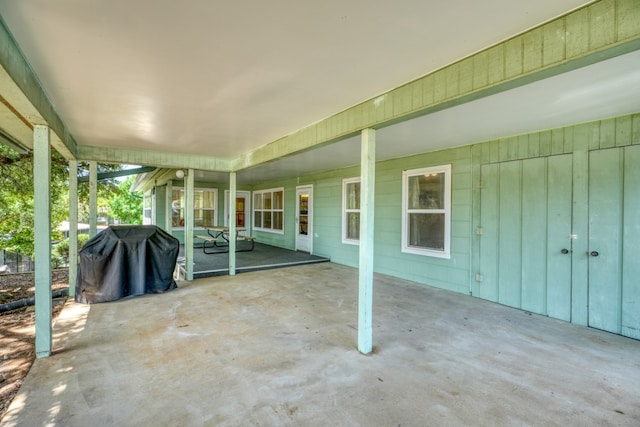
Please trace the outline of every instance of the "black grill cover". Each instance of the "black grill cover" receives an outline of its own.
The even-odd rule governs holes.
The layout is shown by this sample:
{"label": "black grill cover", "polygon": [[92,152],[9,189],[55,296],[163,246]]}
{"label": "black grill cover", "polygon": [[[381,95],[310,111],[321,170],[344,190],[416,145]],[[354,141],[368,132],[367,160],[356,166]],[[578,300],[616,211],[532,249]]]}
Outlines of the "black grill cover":
{"label": "black grill cover", "polygon": [[179,241],[168,233],[154,225],[123,225],[109,227],[89,240],[81,250],[75,298],[77,302],[88,304],[116,300],[127,296],[148,293],[160,293],[173,289],[177,286],[173,278],[173,274],[179,250]]}

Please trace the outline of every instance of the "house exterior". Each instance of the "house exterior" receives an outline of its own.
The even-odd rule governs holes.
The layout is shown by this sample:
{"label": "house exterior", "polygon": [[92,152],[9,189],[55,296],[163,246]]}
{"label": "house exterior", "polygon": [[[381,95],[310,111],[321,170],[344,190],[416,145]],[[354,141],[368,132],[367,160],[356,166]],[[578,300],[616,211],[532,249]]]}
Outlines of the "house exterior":
{"label": "house exterior", "polygon": [[[145,221],[165,227],[186,245],[187,267],[195,244],[194,230],[204,226],[225,225],[244,228],[261,243],[323,255],[338,263],[360,268],[359,348],[366,353],[371,347],[371,307],[373,271],[500,303],[527,311],[640,339],[640,275],[634,258],[640,237],[640,147],[640,101],[635,97],[640,47],[640,4],[634,0],[602,0],[587,5],[436,70],[231,159],[139,149],[118,149],[77,144],[59,121],[52,106],[34,101],[39,93],[36,83],[16,84],[58,137],[38,143],[58,149],[70,159],[158,166],[157,170],[141,175],[135,185],[145,193]],[[506,122],[509,110],[528,108],[529,98],[518,97],[517,90],[554,81],[557,88],[571,83],[581,70],[615,64],[623,77],[603,81],[613,84],[629,78],[628,93],[610,103],[613,109],[601,110],[585,105],[586,116],[554,114],[555,105],[548,105],[549,115],[536,112],[534,129],[514,126],[511,133],[488,123],[483,132],[473,131],[458,139],[444,141],[448,129],[467,126],[464,122],[446,123],[446,113],[473,106],[479,110],[501,111]],[[332,169],[270,174],[265,165],[307,161],[333,150],[335,157],[355,151],[358,157]],[[16,62],[17,50],[7,49],[0,61],[14,81],[28,69]],[[413,134],[404,155],[386,155],[387,147],[403,144],[402,129]],[[235,259],[231,250],[229,259],[232,275]],[[499,97],[501,105],[482,103]],[[607,94],[603,92],[589,94],[588,100]],[[582,96],[578,88],[566,96]]]}
{"label": "house exterior", "polygon": [[[460,293],[471,295],[531,312],[640,339],[640,319],[637,302],[640,297],[640,283],[633,257],[640,238],[640,193],[640,162],[640,114],[634,114],[489,141],[376,163],[375,187],[374,267],[377,272]],[[259,242],[295,250],[297,229],[296,189],[302,186],[312,188],[313,253],[331,258],[332,262],[358,267],[359,238],[345,238],[349,233],[348,212],[360,212],[349,209],[349,182],[359,183],[360,167],[350,168],[241,187],[250,194],[248,216],[253,219],[256,212],[254,200],[265,190],[276,189],[283,192],[283,230],[260,230],[252,220],[246,224]],[[446,165],[451,186],[444,188],[451,200],[446,208],[450,229],[446,230],[449,247],[448,253],[428,243],[402,241],[405,233],[410,233],[403,221],[408,212],[411,189],[406,174],[433,168],[438,173]],[[147,196],[154,192],[156,224],[165,224],[167,182],[174,191],[180,191],[181,182],[171,179],[149,188]],[[216,194],[216,225],[224,224],[227,183],[200,182],[195,187]],[[183,226],[171,227],[173,234],[183,239]]]}

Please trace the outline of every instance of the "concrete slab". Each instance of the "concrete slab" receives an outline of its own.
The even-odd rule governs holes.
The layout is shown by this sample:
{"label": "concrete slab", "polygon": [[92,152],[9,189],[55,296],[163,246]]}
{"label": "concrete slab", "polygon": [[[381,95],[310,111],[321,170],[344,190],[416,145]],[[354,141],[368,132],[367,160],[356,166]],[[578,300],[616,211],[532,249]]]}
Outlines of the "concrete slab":
{"label": "concrete slab", "polygon": [[640,426],[640,342],[468,297],[376,274],[374,296],[374,353],[366,357],[356,351],[357,269],[326,263],[291,268],[209,278],[181,284],[174,292],[88,306],[68,303],[55,326],[55,352],[52,358],[37,360],[1,426],[171,425],[190,426],[430,426],[597,425]]}

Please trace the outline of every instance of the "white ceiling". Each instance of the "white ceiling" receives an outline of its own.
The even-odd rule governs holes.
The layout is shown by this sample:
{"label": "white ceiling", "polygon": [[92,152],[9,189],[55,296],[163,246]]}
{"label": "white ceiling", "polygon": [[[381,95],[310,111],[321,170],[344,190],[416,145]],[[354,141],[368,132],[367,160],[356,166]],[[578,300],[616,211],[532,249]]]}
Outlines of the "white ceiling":
{"label": "white ceiling", "polygon": [[[384,160],[495,139],[632,113],[640,112],[640,51],[631,53],[515,89],[384,128],[376,132],[376,160]],[[360,138],[355,137],[327,146],[256,167],[238,174],[240,182],[256,182],[304,175],[312,171],[325,171],[347,166],[360,165]]]}
{"label": "white ceiling", "polygon": [[[496,43],[588,3],[584,0],[403,0],[326,0],[322,1],[272,0],[211,1],[132,0],[0,0],[0,12],[59,114],[79,145],[136,148],[233,158]],[[378,134],[378,159],[391,158],[430,150],[640,110],[638,102],[638,55],[613,60],[506,93],[380,130]],[[358,163],[359,142],[356,138],[239,173],[240,182],[280,178]]]}

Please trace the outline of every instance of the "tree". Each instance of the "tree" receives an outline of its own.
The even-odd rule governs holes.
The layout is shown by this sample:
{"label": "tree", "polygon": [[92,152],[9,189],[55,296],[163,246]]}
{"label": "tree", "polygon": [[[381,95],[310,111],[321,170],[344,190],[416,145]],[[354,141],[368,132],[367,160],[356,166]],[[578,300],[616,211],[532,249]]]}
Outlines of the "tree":
{"label": "tree", "polygon": [[134,181],[134,176],[130,176],[118,185],[118,190],[112,193],[108,200],[108,215],[122,223],[127,224],[142,224],[142,195],[139,193],[131,193],[131,187]]}
{"label": "tree", "polygon": [[[34,249],[34,237],[33,233],[34,223],[33,157],[32,152],[24,153],[19,153],[4,145],[0,144],[0,248],[32,256]],[[51,178],[50,183],[52,240],[59,240],[62,236],[60,232],[55,231],[59,224],[68,217],[68,176],[69,172],[68,163],[60,154],[53,150],[51,156]],[[79,199],[79,217],[88,219],[88,203],[89,185],[81,183],[78,187]],[[99,187],[99,197],[109,198],[111,194],[119,191],[117,181],[111,179],[101,181]],[[121,170],[121,165],[108,165],[98,164],[98,172]],[[88,162],[78,162],[79,176],[88,174]]]}
{"label": "tree", "polygon": [[[34,248],[33,242],[34,214],[33,162],[33,153],[21,154],[5,146],[0,145],[0,248],[32,256]],[[51,225],[53,231],[68,214],[67,206],[63,204],[62,196],[67,190],[67,184],[68,170],[67,163],[55,150],[52,154],[50,187],[51,197]],[[54,231],[53,238],[60,238],[61,234]]]}

